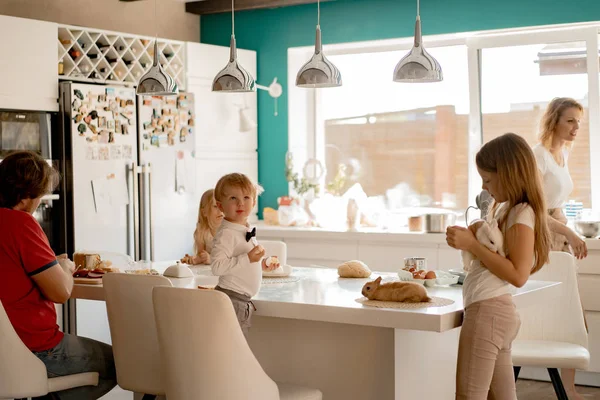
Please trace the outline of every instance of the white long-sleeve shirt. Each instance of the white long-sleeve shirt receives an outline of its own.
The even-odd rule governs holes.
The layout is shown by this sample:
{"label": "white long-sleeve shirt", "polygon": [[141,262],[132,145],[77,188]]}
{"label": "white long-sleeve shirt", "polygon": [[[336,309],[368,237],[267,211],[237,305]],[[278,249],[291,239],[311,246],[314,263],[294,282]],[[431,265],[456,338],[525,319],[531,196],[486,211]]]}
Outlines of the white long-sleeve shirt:
{"label": "white long-sleeve shirt", "polygon": [[253,298],[259,291],[262,279],[262,270],[260,261],[251,263],[247,254],[257,243],[255,238],[246,242],[246,233],[249,229],[249,227],[223,220],[215,235],[211,256],[212,263],[211,268],[214,275],[219,276],[219,280],[218,284],[221,288],[228,289]]}

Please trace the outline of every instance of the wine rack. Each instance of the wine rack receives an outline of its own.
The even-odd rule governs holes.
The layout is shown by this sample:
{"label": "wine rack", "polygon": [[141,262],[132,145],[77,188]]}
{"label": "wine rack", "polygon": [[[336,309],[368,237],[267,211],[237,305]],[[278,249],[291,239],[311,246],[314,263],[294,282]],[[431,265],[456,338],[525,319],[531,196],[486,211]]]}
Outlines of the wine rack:
{"label": "wine rack", "polygon": [[[152,66],[154,55],[154,38],[66,25],[59,25],[58,34],[58,78],[64,80],[110,84],[124,84],[128,86],[135,86],[139,80]],[[158,38],[159,60],[165,71],[173,77],[181,90],[185,90],[185,47],[183,42],[167,40]]]}

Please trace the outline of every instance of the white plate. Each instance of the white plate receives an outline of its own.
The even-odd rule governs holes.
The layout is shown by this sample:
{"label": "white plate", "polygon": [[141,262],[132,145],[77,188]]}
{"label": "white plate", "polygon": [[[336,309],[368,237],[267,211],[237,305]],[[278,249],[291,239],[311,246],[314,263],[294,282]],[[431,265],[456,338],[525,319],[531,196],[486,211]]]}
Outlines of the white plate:
{"label": "white plate", "polygon": [[267,271],[263,271],[262,274],[263,277],[286,277],[292,274],[292,267],[289,265],[284,265],[283,267],[282,265],[283,273],[276,273]]}

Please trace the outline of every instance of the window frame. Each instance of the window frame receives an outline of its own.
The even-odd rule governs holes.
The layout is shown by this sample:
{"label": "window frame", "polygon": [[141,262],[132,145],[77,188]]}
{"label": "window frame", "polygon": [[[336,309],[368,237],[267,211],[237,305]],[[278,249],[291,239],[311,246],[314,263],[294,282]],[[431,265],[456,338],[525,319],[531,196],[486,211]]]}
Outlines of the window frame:
{"label": "window frame", "polygon": [[[592,154],[600,154],[600,65],[598,56],[600,28],[600,21],[583,23],[552,25],[439,35],[424,36],[423,40],[427,48],[443,47],[454,45],[465,45],[467,49],[469,85],[469,116],[468,131],[469,157],[473,161],[477,150],[481,147],[483,138],[481,107],[481,55],[483,49],[534,44],[546,44],[576,41],[585,41],[587,53],[588,97],[590,148],[590,170],[592,210],[600,210],[600,174],[594,174],[593,171],[600,171],[600,157],[593,158]],[[319,115],[320,89],[311,90],[295,87],[296,73],[307,59],[311,57],[315,48],[311,46],[288,48],[288,150],[294,154],[296,163],[295,169],[302,168],[298,162],[311,158],[316,158],[324,164],[325,159],[324,134],[324,124]],[[408,50],[413,46],[413,37],[324,45],[324,53],[329,56],[335,55]],[[475,196],[481,192],[481,181],[474,162],[469,162],[468,167],[468,193],[469,205],[475,206]],[[321,182],[323,188],[325,179],[324,175]],[[390,65],[390,81],[393,69]]]}

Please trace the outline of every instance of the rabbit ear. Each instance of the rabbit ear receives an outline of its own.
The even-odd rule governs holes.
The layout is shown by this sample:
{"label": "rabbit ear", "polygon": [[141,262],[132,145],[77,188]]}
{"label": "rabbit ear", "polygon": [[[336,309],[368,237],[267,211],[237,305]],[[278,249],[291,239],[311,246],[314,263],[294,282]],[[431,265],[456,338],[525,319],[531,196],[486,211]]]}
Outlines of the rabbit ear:
{"label": "rabbit ear", "polygon": [[496,219],[492,219],[491,223],[490,224],[493,229],[494,227],[494,229],[498,227],[498,221]]}
{"label": "rabbit ear", "polygon": [[374,282],[378,284],[381,282],[382,277],[380,275]]}

